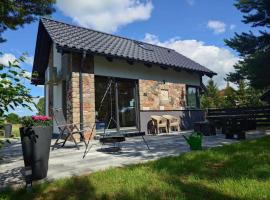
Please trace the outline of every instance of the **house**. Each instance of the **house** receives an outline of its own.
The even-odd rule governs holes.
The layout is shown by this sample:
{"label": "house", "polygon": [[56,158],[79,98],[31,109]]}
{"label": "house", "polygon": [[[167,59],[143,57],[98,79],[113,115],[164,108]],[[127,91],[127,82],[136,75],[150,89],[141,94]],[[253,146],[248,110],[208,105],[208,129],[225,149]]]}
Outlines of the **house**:
{"label": "house", "polygon": [[[112,131],[133,131],[137,130],[146,131],[151,114],[161,115],[166,113],[182,118],[182,125],[185,129],[190,127],[192,120],[199,120],[202,115],[199,105],[199,96],[203,75],[211,77],[216,73],[171,49],[97,31],[63,23],[42,17],[39,23],[33,68],[32,84],[45,85],[44,90],[46,102],[46,114],[52,115],[52,108],[63,108],[65,116],[69,122],[82,123],[92,127],[95,121],[107,123],[111,122],[108,128]],[[100,132],[100,126],[97,126],[96,133]]]}

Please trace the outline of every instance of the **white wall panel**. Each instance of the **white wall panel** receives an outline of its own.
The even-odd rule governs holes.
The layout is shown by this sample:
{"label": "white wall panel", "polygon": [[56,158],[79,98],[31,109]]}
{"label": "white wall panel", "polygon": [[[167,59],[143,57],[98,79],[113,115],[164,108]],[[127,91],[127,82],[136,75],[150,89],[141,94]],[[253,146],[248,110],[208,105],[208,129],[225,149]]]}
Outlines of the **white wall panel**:
{"label": "white wall panel", "polygon": [[123,78],[138,79],[152,80],[161,81],[165,80],[166,82],[179,83],[200,86],[200,75],[196,73],[190,73],[183,70],[179,72],[172,69],[168,69],[164,70],[159,65],[154,65],[149,68],[141,63],[137,63],[132,65],[128,64],[125,60],[113,59],[113,62],[109,62],[106,58],[99,56],[94,56],[94,74],[97,75],[117,77]]}

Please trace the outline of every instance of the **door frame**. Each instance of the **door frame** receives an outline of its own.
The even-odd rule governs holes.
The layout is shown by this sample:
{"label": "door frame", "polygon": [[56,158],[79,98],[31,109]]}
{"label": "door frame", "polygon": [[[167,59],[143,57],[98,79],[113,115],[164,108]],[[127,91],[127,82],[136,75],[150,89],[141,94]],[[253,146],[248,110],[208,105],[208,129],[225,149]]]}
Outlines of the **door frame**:
{"label": "door frame", "polygon": [[[135,126],[133,127],[129,127],[132,129],[129,130],[140,130],[140,119],[139,100],[139,94],[138,83],[138,79],[130,79],[118,77],[113,77],[105,76],[95,75],[95,79],[97,77],[104,77],[108,78],[113,79],[114,84],[111,85],[112,89],[115,93],[115,114],[116,120],[115,118],[116,124],[116,131],[126,131],[122,129],[121,129],[120,125],[119,108],[119,88],[119,84],[118,86],[120,80],[134,81],[135,87],[134,85],[134,90],[135,110]],[[134,129],[131,128],[136,128]]]}

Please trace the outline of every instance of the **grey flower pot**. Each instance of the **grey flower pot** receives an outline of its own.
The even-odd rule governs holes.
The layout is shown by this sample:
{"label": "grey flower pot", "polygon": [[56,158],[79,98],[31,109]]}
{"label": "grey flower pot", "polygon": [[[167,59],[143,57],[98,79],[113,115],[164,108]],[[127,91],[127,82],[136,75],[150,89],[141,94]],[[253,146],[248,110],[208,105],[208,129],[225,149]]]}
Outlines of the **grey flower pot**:
{"label": "grey flower pot", "polygon": [[10,138],[12,133],[12,124],[6,124],[4,125],[5,135],[4,135],[6,138]]}
{"label": "grey flower pot", "polygon": [[34,127],[24,127],[20,128],[21,141],[25,167],[31,167],[32,171],[32,180],[39,180],[47,177],[48,165],[51,141],[52,133],[52,126],[40,127],[42,126],[38,126]]}

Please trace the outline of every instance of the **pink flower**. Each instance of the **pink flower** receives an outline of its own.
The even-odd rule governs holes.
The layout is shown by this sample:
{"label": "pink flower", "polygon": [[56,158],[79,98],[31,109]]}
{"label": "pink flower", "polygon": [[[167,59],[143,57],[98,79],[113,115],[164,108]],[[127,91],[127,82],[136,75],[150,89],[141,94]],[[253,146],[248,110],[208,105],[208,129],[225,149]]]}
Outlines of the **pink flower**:
{"label": "pink flower", "polygon": [[38,115],[36,116],[32,116],[32,119],[35,121],[47,121],[51,120],[51,118],[47,116],[44,116]]}
{"label": "pink flower", "polygon": [[39,116],[32,116],[32,118],[34,121],[38,121],[39,120]]}

